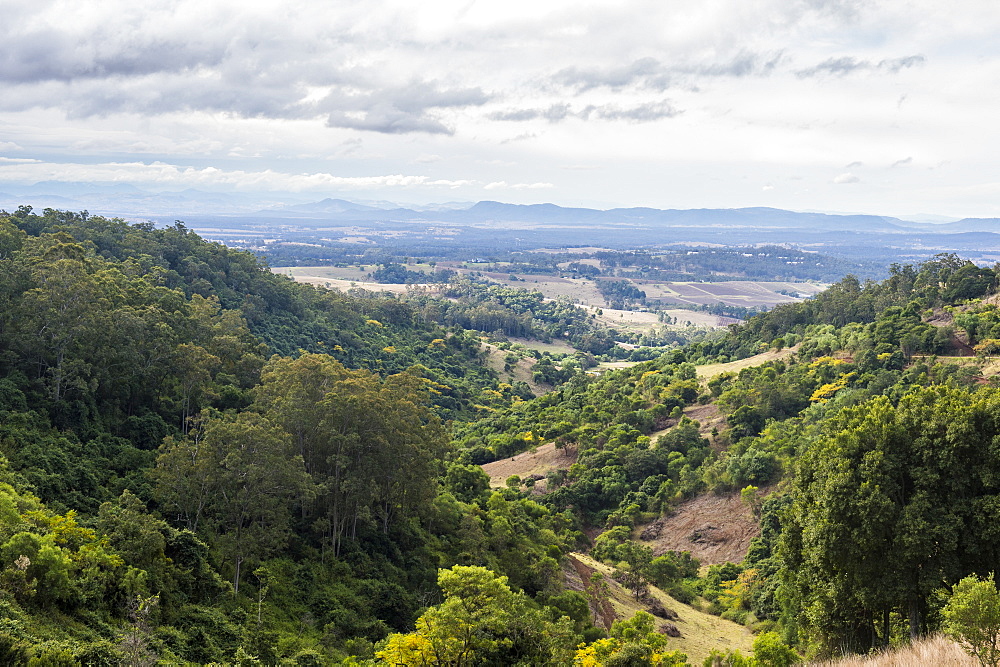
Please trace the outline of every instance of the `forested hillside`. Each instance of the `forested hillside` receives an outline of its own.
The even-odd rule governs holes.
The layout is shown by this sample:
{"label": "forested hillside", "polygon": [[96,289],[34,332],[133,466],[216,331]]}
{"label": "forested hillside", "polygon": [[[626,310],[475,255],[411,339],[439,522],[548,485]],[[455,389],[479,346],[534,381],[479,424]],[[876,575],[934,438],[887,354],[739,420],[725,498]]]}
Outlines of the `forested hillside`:
{"label": "forested hillside", "polygon": [[[566,328],[579,348],[607,344],[573,307],[458,281],[448,304],[314,289],[272,274],[252,255],[205,242],[179,223],[163,229],[70,213],[21,209],[0,217],[0,660],[10,664],[142,664],[168,662],[267,664],[683,664],[689,659],[672,648],[662,619],[645,614],[604,623],[608,583],[597,577],[570,591],[571,551],[589,550],[655,615],[648,586],[758,631],[755,664],[788,664],[796,655],[865,651],[939,628],[948,588],[969,574],[988,575],[1000,555],[1000,417],[989,357],[1000,345],[997,272],[946,255],[917,267],[895,267],[886,282],[862,284],[849,277],[812,300],[764,313],[720,336],[602,376],[538,361],[559,386],[538,399],[499,382],[483,361],[481,331],[514,327],[519,334],[550,336]],[[703,567],[685,552],[654,553],[637,530],[699,494],[740,492],[761,527],[743,562]],[[576,462],[539,480],[511,478],[504,489],[492,489],[481,465],[553,441]],[[698,365],[742,358],[773,348],[792,348],[787,357],[703,380]],[[715,408],[726,419],[710,431],[688,416],[697,405]],[[715,655],[722,664],[750,664],[732,651]]]}

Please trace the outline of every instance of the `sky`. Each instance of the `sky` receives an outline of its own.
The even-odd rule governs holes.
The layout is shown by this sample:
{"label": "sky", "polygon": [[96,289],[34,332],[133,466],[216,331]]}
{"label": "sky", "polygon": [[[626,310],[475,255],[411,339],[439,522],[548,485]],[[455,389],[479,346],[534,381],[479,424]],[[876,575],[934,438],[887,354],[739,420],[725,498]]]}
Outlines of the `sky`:
{"label": "sky", "polygon": [[597,207],[726,208],[753,206],[890,215],[1000,216],[1000,4],[992,0],[814,0],[398,1],[43,0],[0,0],[6,31],[0,47],[0,187],[6,190],[41,181],[131,184],[146,189],[289,193],[303,201],[332,197],[417,203],[490,200]]}

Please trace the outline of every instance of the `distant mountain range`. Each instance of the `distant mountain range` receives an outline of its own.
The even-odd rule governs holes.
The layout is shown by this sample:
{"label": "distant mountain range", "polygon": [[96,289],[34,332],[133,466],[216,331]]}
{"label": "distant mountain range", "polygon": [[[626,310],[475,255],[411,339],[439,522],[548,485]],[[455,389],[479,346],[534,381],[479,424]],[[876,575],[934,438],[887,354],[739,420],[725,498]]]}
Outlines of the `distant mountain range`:
{"label": "distant mountain range", "polygon": [[172,192],[150,192],[128,184],[96,185],[85,183],[45,182],[0,193],[0,208],[12,211],[24,203],[38,209],[55,208],[168,224],[179,219],[222,240],[299,235],[294,240],[308,242],[330,240],[319,230],[347,227],[385,239],[396,237],[399,244],[415,242],[419,236],[429,245],[456,244],[483,249],[586,245],[620,248],[655,247],[690,243],[728,245],[789,244],[847,256],[916,258],[953,251],[984,263],[1000,261],[1000,218],[969,218],[951,222],[916,221],[876,215],[801,212],[759,207],[730,209],[574,208],[550,204],[518,205],[491,201],[446,203],[422,206],[402,205],[385,201],[353,201],[333,198],[311,201],[306,196],[283,193],[217,193],[189,189]]}
{"label": "distant mountain range", "polygon": [[920,231],[937,233],[1000,232],[1000,218],[969,218],[947,223],[910,221],[887,216],[801,212],[759,207],[731,209],[688,209],[618,208],[606,210],[564,207],[546,203],[529,205],[508,204],[494,201],[454,202],[424,206],[404,206],[386,201],[358,202],[332,198],[309,202],[305,196],[285,193],[223,193],[194,190],[150,192],[126,183],[107,185],[73,182],[46,181],[0,193],[0,207],[12,210],[25,203],[37,209],[60,208],[129,218],[146,216],[156,219],[172,219],[187,215],[271,219],[316,220],[346,222],[439,222],[459,224],[526,223],[548,225],[603,225],[638,227],[726,227],[775,228],[909,233]]}
{"label": "distant mountain range", "polygon": [[552,204],[519,205],[490,201],[483,201],[462,207],[454,204],[420,209],[366,205],[339,199],[325,199],[321,201],[269,208],[257,211],[254,215],[272,219],[310,219],[343,222],[442,222],[459,224],[526,223],[545,225],[585,225],[647,227],[713,227],[787,229],[822,231],[894,232],[910,234],[916,231],[933,233],[1000,232],[1000,219],[972,218],[946,223],[914,222],[886,216],[800,212],[761,207],[730,209],[688,209],[618,208],[606,210],[563,207]]}

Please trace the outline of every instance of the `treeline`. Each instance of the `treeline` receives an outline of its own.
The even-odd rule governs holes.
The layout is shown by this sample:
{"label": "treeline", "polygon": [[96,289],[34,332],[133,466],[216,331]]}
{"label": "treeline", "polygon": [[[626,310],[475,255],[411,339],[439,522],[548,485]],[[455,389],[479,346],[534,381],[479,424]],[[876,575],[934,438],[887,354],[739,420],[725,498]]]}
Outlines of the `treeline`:
{"label": "treeline", "polygon": [[733,329],[733,335],[720,344],[719,352],[739,356],[753,353],[754,346],[772,341],[788,333],[801,332],[806,326],[828,324],[838,327],[851,323],[868,323],[874,321],[878,315],[891,306],[903,307],[916,316],[923,313],[926,309],[982,297],[996,289],[998,278],[994,269],[979,266],[951,254],[944,254],[920,265],[892,265],[889,278],[881,282],[868,281],[862,284],[856,277],[848,276],[812,299],[799,303],[779,306]]}
{"label": "treeline", "polygon": [[627,280],[596,280],[595,285],[611,308],[622,309],[645,303],[646,293]]}
{"label": "treeline", "polygon": [[502,336],[527,337],[549,342],[554,339],[565,340],[578,350],[593,354],[604,353],[614,346],[616,332],[596,323],[588,313],[567,299],[545,300],[541,292],[504,286],[470,279],[452,280],[442,294],[445,299],[412,294],[406,299],[425,320],[447,326],[498,334]]}

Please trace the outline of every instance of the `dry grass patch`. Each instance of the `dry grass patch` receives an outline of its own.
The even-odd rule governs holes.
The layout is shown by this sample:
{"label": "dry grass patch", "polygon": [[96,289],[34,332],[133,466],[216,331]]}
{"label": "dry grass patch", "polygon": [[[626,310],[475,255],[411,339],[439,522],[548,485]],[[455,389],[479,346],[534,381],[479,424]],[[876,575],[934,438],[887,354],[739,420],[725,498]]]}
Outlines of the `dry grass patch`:
{"label": "dry grass patch", "polygon": [[[517,475],[524,479],[532,475],[547,475],[548,472],[559,469],[568,469],[577,459],[575,449],[570,454],[564,449],[555,448],[555,443],[551,442],[528,451],[518,454],[513,457],[501,459],[481,466],[490,477],[491,487],[496,488],[504,487],[506,479],[513,475]],[[544,481],[540,480],[535,484],[539,491],[544,491]]]}
{"label": "dry grass patch", "polygon": [[726,372],[738,372],[742,369],[763,364],[769,361],[788,358],[794,355],[800,346],[795,346],[778,350],[770,350],[754,356],[732,362],[701,365],[696,368],[698,377],[707,379]]}
{"label": "dry grass patch", "polygon": [[978,661],[967,654],[956,644],[943,636],[937,635],[918,641],[910,645],[870,656],[855,656],[820,662],[808,663],[817,667],[969,667],[979,665]]}
{"label": "dry grass patch", "polygon": [[508,340],[512,343],[518,344],[527,349],[556,354],[571,354],[577,351],[569,343],[561,339],[553,339],[547,343],[539,340],[515,337],[508,337]]}
{"label": "dry grass patch", "polygon": [[[668,649],[679,650],[688,655],[688,662],[694,665],[701,664],[714,648],[723,651],[738,650],[747,655],[752,649],[753,635],[746,627],[697,610],[676,600],[652,585],[649,592],[663,607],[678,613],[679,619],[670,621],[656,618],[657,628],[663,628],[668,623],[673,623],[681,633],[681,637],[668,637]],[[611,591],[610,602],[618,619],[629,619],[639,610],[649,611],[644,603],[636,600],[630,592],[612,579],[612,568],[583,554],[573,553],[568,556],[579,563],[604,575]]]}

